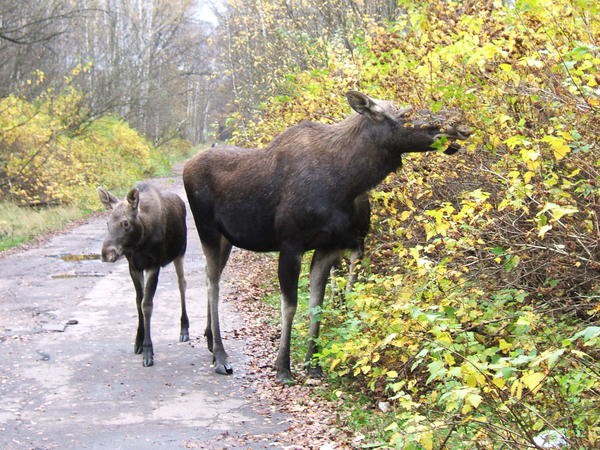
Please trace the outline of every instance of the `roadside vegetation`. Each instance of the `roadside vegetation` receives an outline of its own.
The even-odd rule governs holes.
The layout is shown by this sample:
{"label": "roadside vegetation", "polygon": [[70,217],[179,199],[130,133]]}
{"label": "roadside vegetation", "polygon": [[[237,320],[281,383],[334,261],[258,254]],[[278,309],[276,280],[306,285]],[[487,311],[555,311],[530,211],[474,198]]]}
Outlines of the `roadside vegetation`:
{"label": "roadside vegetation", "polygon": [[[71,3],[57,0],[43,3],[29,1],[1,6],[0,54],[5,57],[0,85],[0,251],[101,207],[95,192],[97,185],[122,193],[137,180],[168,172],[172,162],[190,155],[193,144],[205,142],[208,133],[241,146],[263,146],[284,129],[305,119],[331,123],[350,114],[344,95],[349,88],[416,107],[461,109],[476,132],[454,156],[432,154],[407,156],[402,168],[371,193],[372,225],[358,283],[347,293],[343,276],[335,277],[321,314],[323,323],[318,362],[324,367],[328,381],[317,391],[336,402],[340,426],[354,431],[353,447],[411,449],[600,448],[600,116],[600,14],[598,2],[590,0],[445,1],[333,0],[306,1],[230,0],[215,12],[218,25],[193,20],[193,1],[120,2],[115,11],[104,0],[91,10],[71,9]],[[295,356],[300,364],[307,332],[304,310],[297,317]],[[110,36],[124,39],[102,39],[108,23]],[[300,284],[306,301],[306,273]],[[33,67],[42,55],[43,68]]]}
{"label": "roadside vegetation", "polygon": [[[343,93],[356,88],[376,97],[429,108],[454,107],[464,111],[477,132],[460,155],[408,156],[403,168],[372,193],[372,227],[361,282],[346,294],[342,277],[321,314],[324,319],[319,360],[328,373],[335,396],[348,399],[350,409],[369,398],[371,414],[354,414],[369,442],[399,448],[548,448],[548,441],[559,447],[585,449],[600,446],[600,206],[599,94],[598,9],[591,1],[526,1],[507,6],[495,1],[472,7],[463,2],[404,2],[405,13],[387,26],[376,25],[358,39],[351,57],[343,46],[330,45],[327,65],[318,69],[288,73],[277,94],[264,103],[253,120],[236,116],[235,143],[247,146],[264,145],[283,129],[304,119],[328,122],[348,114]],[[305,323],[298,318],[298,334],[305,336]]]}
{"label": "roadside vegetation", "polygon": [[[31,101],[11,94],[0,100],[0,133],[4,150],[0,158],[0,251],[22,243],[46,232],[59,229],[72,220],[102,209],[95,190],[99,185],[122,193],[136,182],[152,176],[169,174],[173,163],[190,155],[193,148],[189,143],[178,139],[171,140],[159,147],[153,145],[121,119],[110,114],[91,121],[85,107],[83,94],[72,86],[67,86],[61,93],[49,88]],[[84,68],[77,66],[69,76],[77,76]],[[33,83],[43,84],[43,74],[39,73]]]}

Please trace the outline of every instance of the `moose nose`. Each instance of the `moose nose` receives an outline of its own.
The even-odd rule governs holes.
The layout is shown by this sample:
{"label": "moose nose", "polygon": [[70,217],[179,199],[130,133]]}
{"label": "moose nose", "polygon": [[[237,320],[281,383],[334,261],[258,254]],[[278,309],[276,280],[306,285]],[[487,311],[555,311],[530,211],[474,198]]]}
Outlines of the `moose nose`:
{"label": "moose nose", "polygon": [[472,135],[474,131],[470,128],[466,126],[458,126],[457,128],[456,126],[456,131],[460,138],[465,139]]}
{"label": "moose nose", "polygon": [[118,259],[118,255],[116,249],[111,247],[107,247],[109,248],[103,248],[102,251],[102,261],[105,262],[114,262]]}
{"label": "moose nose", "polygon": [[443,153],[447,155],[452,155],[454,154],[461,149],[461,146],[458,144],[454,142],[453,141]]}

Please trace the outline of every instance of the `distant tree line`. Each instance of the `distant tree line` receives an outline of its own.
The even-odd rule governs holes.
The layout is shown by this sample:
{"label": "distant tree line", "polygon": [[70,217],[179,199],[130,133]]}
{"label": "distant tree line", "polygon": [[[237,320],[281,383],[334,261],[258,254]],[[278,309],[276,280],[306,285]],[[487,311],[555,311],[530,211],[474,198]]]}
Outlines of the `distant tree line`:
{"label": "distant tree line", "polygon": [[[90,65],[90,69],[82,73],[72,82],[86,94],[87,119],[97,118],[107,113],[116,113],[156,143],[177,134],[195,142],[202,141],[206,138],[208,93],[212,82],[211,56],[207,54],[206,40],[211,31],[211,25],[194,19],[195,2],[187,0],[49,0],[42,2],[35,0],[1,0],[0,5],[0,96],[16,93],[31,99],[50,86],[59,89],[65,82],[65,75],[78,65]],[[43,77],[45,83],[30,83],[33,76]]]}
{"label": "distant tree line", "polygon": [[391,0],[304,0],[209,0],[219,23],[204,22],[198,15],[201,0],[0,0],[0,98],[15,93],[31,100],[49,87],[60,89],[76,65],[90,66],[69,82],[85,92],[87,120],[114,112],[158,145],[176,135],[196,143],[206,141],[210,132],[217,138],[228,137],[227,119],[233,111],[244,117],[255,116],[259,104],[271,95],[285,92],[285,75],[301,70],[318,68],[325,64],[333,42],[352,55],[362,30],[371,22],[392,19],[398,11],[397,1]]}

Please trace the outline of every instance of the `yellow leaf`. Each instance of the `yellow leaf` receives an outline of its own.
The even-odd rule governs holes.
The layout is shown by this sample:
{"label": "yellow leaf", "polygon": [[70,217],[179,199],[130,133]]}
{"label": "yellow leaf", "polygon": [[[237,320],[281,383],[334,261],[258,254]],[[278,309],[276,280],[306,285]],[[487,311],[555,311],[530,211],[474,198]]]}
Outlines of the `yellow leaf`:
{"label": "yellow leaf", "polygon": [[448,345],[452,344],[452,339],[449,333],[445,332],[441,332],[437,337],[437,341],[441,342]]}
{"label": "yellow leaf", "polygon": [[544,374],[539,372],[528,372],[522,376],[521,380],[524,385],[530,390],[535,393],[540,389],[542,380],[546,377]]}
{"label": "yellow leaf", "polygon": [[511,389],[511,395],[515,397],[518,400],[520,400],[522,396],[523,384],[518,380],[512,384]]}
{"label": "yellow leaf", "polygon": [[470,410],[475,409],[481,404],[483,398],[477,393],[469,393],[465,398],[464,404],[462,409],[462,413],[465,414],[469,412]]}
{"label": "yellow leaf", "polygon": [[433,448],[433,435],[432,431],[427,431],[422,433],[421,434],[419,440],[420,444],[427,450],[432,450]]}
{"label": "yellow leaf", "polygon": [[561,160],[572,150],[563,138],[554,136],[545,136],[541,141],[548,143],[552,149],[554,156],[556,160]]}
{"label": "yellow leaf", "polygon": [[543,214],[549,211],[552,215],[552,218],[557,221],[561,219],[563,216],[573,214],[579,212],[577,208],[573,206],[562,206],[551,202],[547,202],[542,209],[538,214],[539,215]]}
{"label": "yellow leaf", "polygon": [[400,214],[399,219],[400,221],[404,221],[411,217],[413,213],[412,211],[408,210],[406,211],[404,211]]}
{"label": "yellow leaf", "polygon": [[529,183],[535,174],[535,173],[531,171],[527,171],[523,176],[523,178],[525,183]]}
{"label": "yellow leaf", "polygon": [[333,371],[335,368],[341,361],[339,358],[337,358],[333,360],[330,367],[330,371]]}
{"label": "yellow leaf", "polygon": [[539,158],[540,154],[538,151],[532,150],[524,149],[520,151],[523,160],[527,162],[528,161],[535,161]]}
{"label": "yellow leaf", "polygon": [[455,365],[455,360],[451,353],[447,352],[444,352],[444,360],[450,365]]}
{"label": "yellow leaf", "polygon": [[500,377],[496,377],[492,379],[492,383],[496,386],[501,389],[503,389],[506,383],[505,379]]}
{"label": "yellow leaf", "polygon": [[499,340],[499,348],[502,352],[506,353],[507,350],[509,350],[513,348],[512,344],[508,342],[501,338]]}

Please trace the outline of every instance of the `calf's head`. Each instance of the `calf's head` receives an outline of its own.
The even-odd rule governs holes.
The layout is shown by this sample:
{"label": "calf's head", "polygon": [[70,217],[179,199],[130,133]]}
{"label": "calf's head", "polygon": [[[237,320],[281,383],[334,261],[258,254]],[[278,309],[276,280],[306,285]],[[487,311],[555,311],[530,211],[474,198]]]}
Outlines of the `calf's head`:
{"label": "calf's head", "polygon": [[467,139],[473,131],[464,123],[458,112],[454,111],[441,111],[434,113],[428,110],[416,110],[411,107],[399,108],[392,102],[373,99],[357,91],[349,91],[346,95],[349,103],[352,108],[367,119],[372,130],[371,136],[375,140],[374,144],[402,153],[409,152],[422,152],[443,149],[445,154],[452,154],[459,150],[461,146],[455,141]]}
{"label": "calf's head", "polygon": [[130,191],[125,199],[121,200],[105,189],[98,188],[99,199],[108,210],[112,211],[107,223],[108,227],[108,231],[102,246],[102,261],[107,262],[114,262],[120,258],[129,249],[133,249],[140,240],[143,234],[143,227],[139,217],[140,213],[139,206],[139,193],[138,189],[134,188]]}

